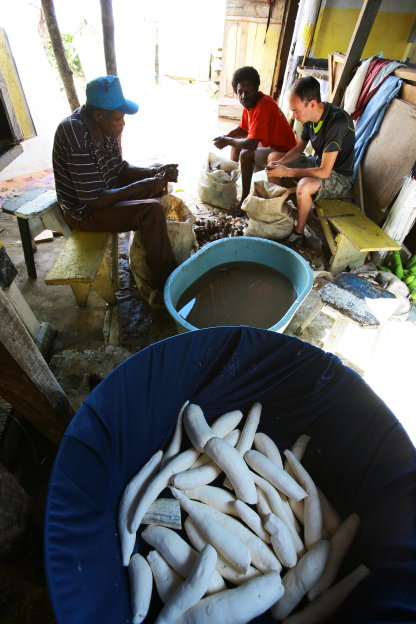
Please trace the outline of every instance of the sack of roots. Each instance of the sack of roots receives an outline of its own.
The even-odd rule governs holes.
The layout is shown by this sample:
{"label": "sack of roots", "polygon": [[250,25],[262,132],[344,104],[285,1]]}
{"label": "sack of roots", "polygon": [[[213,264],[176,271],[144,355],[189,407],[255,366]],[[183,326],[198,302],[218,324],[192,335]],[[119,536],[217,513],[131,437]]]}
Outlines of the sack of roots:
{"label": "sack of roots", "polygon": [[[196,238],[192,226],[195,221],[195,217],[185,204],[182,199],[171,194],[167,194],[158,199],[164,208],[168,234],[178,265],[185,261],[197,247]],[[129,249],[129,257],[130,267],[141,296],[152,305],[157,293],[151,283],[151,278],[149,268],[146,259],[145,252],[140,239],[140,230],[131,234]]]}
{"label": "sack of roots", "polygon": [[204,164],[198,186],[198,193],[201,201],[216,207],[227,210],[231,209],[237,204],[237,187],[236,183],[239,176],[239,166],[237,162],[230,160],[220,158],[211,152],[208,158]]}
{"label": "sack of roots", "polygon": [[274,240],[278,240],[286,238],[292,232],[294,225],[294,220],[290,213],[290,208],[286,202],[290,194],[288,189],[266,181],[255,181],[251,192],[244,201],[242,205],[242,210],[246,211],[248,218],[248,224],[243,234],[249,236],[254,236]]}

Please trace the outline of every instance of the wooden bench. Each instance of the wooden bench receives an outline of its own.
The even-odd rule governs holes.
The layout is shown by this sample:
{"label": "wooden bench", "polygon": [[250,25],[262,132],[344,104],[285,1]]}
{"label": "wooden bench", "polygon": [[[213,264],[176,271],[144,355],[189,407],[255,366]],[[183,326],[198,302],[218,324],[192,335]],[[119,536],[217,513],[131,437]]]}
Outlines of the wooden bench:
{"label": "wooden bench", "polygon": [[[319,200],[315,202],[317,214],[320,219],[323,231],[332,255],[330,261],[330,271],[335,275],[348,268],[353,269],[362,266],[369,252],[376,251],[400,251],[401,245],[394,240],[375,223],[363,214],[358,206],[348,201],[340,200]],[[350,216],[338,216],[340,215],[352,215]]]}
{"label": "wooden bench", "polygon": [[2,207],[3,212],[16,215],[17,219],[28,276],[36,280],[37,274],[34,259],[34,250],[36,250],[35,236],[47,229],[60,232],[66,237],[70,235],[71,229],[64,218],[54,190],[47,190],[34,199],[25,203],[17,208],[13,207],[13,202],[6,202]]}
{"label": "wooden bench", "polygon": [[[55,262],[45,278],[45,283],[49,285],[70,285],[78,305],[84,308],[87,304],[90,288],[94,289],[106,302],[112,304],[116,302],[115,292],[117,287],[117,264],[118,260],[117,245],[117,235],[106,232],[86,232],[73,230],[66,241]],[[112,277],[105,255],[110,239],[112,239],[113,247]]]}

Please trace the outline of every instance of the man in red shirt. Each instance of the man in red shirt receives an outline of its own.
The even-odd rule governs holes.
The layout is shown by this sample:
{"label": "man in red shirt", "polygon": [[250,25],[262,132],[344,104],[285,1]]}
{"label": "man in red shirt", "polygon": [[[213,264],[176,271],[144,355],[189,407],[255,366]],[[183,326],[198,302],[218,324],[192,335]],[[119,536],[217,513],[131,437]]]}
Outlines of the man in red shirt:
{"label": "man in red shirt", "polygon": [[242,193],[240,202],[231,212],[236,216],[244,216],[245,214],[241,209],[241,204],[249,193],[253,171],[264,169],[267,164],[267,157],[272,152],[278,152],[282,156],[296,145],[296,138],[286,118],[274,99],[270,96],[259,91],[260,77],[255,68],[246,66],[235,71],[232,80],[233,89],[244,108],[240,125],[226,135],[214,138],[214,144],[219,150],[231,145],[231,159],[240,163],[242,182]]}

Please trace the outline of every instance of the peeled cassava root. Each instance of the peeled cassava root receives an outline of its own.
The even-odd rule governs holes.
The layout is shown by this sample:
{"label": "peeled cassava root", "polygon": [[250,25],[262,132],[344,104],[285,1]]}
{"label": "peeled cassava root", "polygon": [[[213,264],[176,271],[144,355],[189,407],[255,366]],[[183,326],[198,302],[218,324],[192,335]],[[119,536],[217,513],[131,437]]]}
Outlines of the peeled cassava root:
{"label": "peeled cassava root", "polygon": [[153,582],[152,572],[149,564],[143,556],[136,552],[131,558],[129,564],[129,579],[131,595],[132,624],[141,624],[147,615],[151,598]]}
{"label": "peeled cassava root", "polygon": [[264,575],[249,580],[243,585],[208,597],[198,602],[180,618],[176,620],[176,624],[208,624],[214,622],[224,624],[243,624],[263,613],[279,599],[283,592],[280,576],[277,572],[270,572]]}
{"label": "peeled cassava root", "polygon": [[217,557],[216,550],[207,543],[197,558],[187,578],[177,589],[167,602],[158,617],[155,624],[172,624],[189,609],[203,597],[206,592],[216,565]]}
{"label": "peeled cassava root", "polygon": [[[330,618],[353,588],[370,572],[363,565],[343,580],[338,578],[341,563],[359,527],[359,516],[354,513],[343,521],[301,463],[311,436],[303,434],[282,454],[273,439],[259,430],[262,406],[258,401],[252,405],[240,430],[236,428],[244,418],[241,410],[227,412],[209,424],[201,407],[187,401],[180,410],[174,432],[165,452],[159,451],[152,456],[126,486],[120,501],[118,520],[123,565],[129,566],[132,619],[133,624],[146,621],[151,596],[153,581],[160,598],[165,605],[156,620],[156,624],[204,624],[210,622],[229,624],[243,624],[270,609],[273,618],[279,621],[311,623]],[[186,516],[184,520],[185,538],[166,526],[164,515],[148,511],[169,491]],[[140,546],[136,539],[144,521],[150,522],[139,535],[152,548],[146,558],[134,551]],[[179,515],[171,527],[179,529]]]}
{"label": "peeled cassava root", "polygon": [[[176,532],[163,526],[149,525],[142,533],[141,535],[145,542],[158,551],[164,558],[168,565],[184,579],[188,577],[198,557],[198,553]],[[225,584],[220,575],[213,573],[206,589],[206,593],[214,593],[225,589]]]}

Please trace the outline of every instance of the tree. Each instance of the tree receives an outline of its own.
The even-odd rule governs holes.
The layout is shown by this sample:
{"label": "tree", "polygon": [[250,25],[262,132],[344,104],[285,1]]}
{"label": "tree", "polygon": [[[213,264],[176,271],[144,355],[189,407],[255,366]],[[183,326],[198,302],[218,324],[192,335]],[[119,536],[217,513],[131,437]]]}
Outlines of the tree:
{"label": "tree", "polygon": [[47,27],[58,67],[59,72],[66,94],[70,106],[72,111],[80,106],[73,78],[73,73],[69,66],[66,56],[64,47],[57,21],[54,4],[53,0],[41,0],[43,10]]}
{"label": "tree", "polygon": [[117,71],[114,36],[114,23],[112,5],[112,0],[100,0],[103,32],[104,52],[105,56],[106,70],[108,75],[117,75]]}

